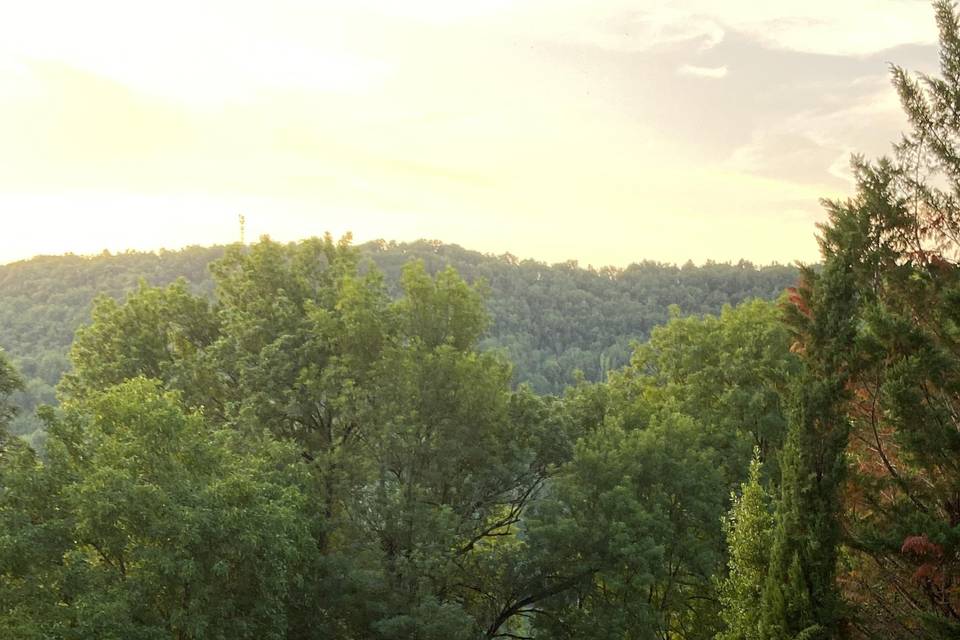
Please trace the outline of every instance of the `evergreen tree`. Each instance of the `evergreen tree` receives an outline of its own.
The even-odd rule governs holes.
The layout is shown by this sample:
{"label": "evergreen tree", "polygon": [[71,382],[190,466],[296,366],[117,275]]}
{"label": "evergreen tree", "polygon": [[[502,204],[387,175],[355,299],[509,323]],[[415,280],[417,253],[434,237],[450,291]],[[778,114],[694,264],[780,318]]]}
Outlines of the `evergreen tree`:
{"label": "evergreen tree", "polygon": [[864,310],[858,338],[860,372],[851,386],[855,400],[850,409],[852,480],[845,510],[851,568],[844,577],[848,600],[855,609],[852,622],[863,636],[954,638],[960,636],[960,452],[960,323],[960,125],[960,22],[953,2],[941,1],[935,4],[940,40],[940,76],[914,76],[895,66],[892,77],[910,126],[891,159],[859,165],[858,182],[870,202],[871,215],[861,222],[868,254],[857,277]]}
{"label": "evergreen tree", "polygon": [[802,354],[804,368],[793,384],[793,404],[785,447],[781,457],[781,487],[769,572],[763,595],[762,637],[772,640],[837,638],[842,634],[840,599],[836,582],[837,558],[841,535],[839,519],[849,421],[845,413],[858,317],[859,298],[855,273],[863,259],[868,243],[864,233],[871,214],[872,195],[864,185],[856,199],[843,203],[828,202],[829,223],[821,227],[820,245],[825,264],[820,274],[805,269],[801,286],[795,291],[788,314],[797,340],[793,348]]}
{"label": "evergreen tree", "polygon": [[[794,293],[789,317],[805,367],[795,386],[794,411],[782,460],[783,477],[769,575],[765,589],[763,627],[766,638],[832,638],[857,631],[869,637],[881,632],[892,637],[955,637],[960,625],[957,559],[960,516],[960,438],[957,427],[960,368],[957,325],[960,233],[960,115],[960,24],[952,2],[940,1],[935,6],[940,33],[942,77],[914,77],[896,67],[892,76],[911,126],[892,157],[870,163],[855,157],[856,198],[828,204],[829,222],[821,227],[822,273],[805,272],[802,287]],[[847,545],[851,567],[842,578],[846,607],[841,607],[836,563],[841,542]],[[846,518],[847,539],[841,540],[840,517]],[[845,478],[851,481],[844,495]]]}
{"label": "evergreen tree", "polygon": [[724,521],[724,528],[729,554],[729,574],[720,585],[719,597],[723,607],[721,615],[727,628],[717,636],[717,640],[760,640],[760,619],[762,592],[768,569],[770,543],[774,524],[769,495],[762,483],[762,464],[757,450],[750,466],[748,481],[742,484],[740,496],[733,495],[733,504],[728,516]]}

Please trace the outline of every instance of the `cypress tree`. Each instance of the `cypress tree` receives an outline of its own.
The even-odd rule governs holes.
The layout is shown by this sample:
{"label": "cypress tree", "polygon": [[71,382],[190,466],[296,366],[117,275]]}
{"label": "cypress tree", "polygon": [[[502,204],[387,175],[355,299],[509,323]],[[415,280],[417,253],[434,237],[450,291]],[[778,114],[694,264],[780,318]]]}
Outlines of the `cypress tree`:
{"label": "cypress tree", "polygon": [[734,496],[732,509],[723,524],[729,551],[729,576],[720,584],[719,598],[723,607],[721,615],[727,628],[717,636],[717,640],[759,640],[762,590],[768,568],[769,548],[774,520],[770,511],[770,497],[761,482],[762,464],[759,458],[759,449],[755,449],[755,455],[750,467],[748,481],[742,484],[740,497]]}
{"label": "cypress tree", "polygon": [[769,568],[762,601],[761,637],[767,640],[806,640],[838,638],[842,635],[842,614],[836,581],[838,549],[842,538],[839,520],[849,422],[844,409],[848,399],[848,384],[855,367],[854,349],[861,293],[856,286],[869,254],[872,194],[861,181],[861,191],[853,201],[826,203],[830,221],[821,228],[822,272],[804,269],[800,288],[793,291],[787,315],[796,340],[793,348],[803,356],[804,368],[792,387],[793,398],[787,437],[781,460],[781,484]]}

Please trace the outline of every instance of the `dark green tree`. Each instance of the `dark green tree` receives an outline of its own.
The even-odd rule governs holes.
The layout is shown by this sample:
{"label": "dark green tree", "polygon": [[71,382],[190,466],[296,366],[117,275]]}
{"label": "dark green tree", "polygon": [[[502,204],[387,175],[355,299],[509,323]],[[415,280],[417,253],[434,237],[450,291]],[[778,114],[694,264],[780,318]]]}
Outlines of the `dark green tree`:
{"label": "dark green tree", "polygon": [[621,638],[635,640],[678,638],[687,640],[712,638],[717,629],[717,611],[710,577],[720,561],[720,516],[724,501],[723,483],[709,451],[697,445],[700,426],[686,416],[674,414],[641,429],[626,431],[618,427],[601,427],[578,443],[573,460],[562,469],[547,498],[538,506],[529,524],[529,539],[545,599],[529,604],[527,614],[533,617],[536,637],[563,638]]}
{"label": "dark green tree", "polygon": [[[828,203],[829,221],[822,229],[823,273],[808,273],[793,302],[792,323],[806,365],[796,395],[796,408],[783,461],[783,485],[769,578],[764,596],[764,628],[769,638],[861,636],[952,638],[960,631],[960,577],[957,567],[960,480],[957,391],[960,387],[956,324],[960,214],[956,201],[960,192],[960,122],[955,105],[960,104],[960,22],[951,2],[935,3],[940,35],[941,77],[914,77],[895,66],[892,76],[911,126],[892,159],[854,160],[857,196],[848,202]],[[840,543],[845,543],[843,574],[836,575]],[[839,605],[842,586],[846,606]]]}
{"label": "dark green tree", "polygon": [[862,229],[871,212],[871,195],[862,190],[857,199],[844,203],[827,203],[829,223],[822,226],[820,241],[824,269],[818,274],[808,268],[788,310],[796,339],[795,349],[801,353],[804,367],[793,383],[793,397],[787,439],[781,458],[781,484],[769,571],[763,597],[763,637],[772,640],[838,638],[843,628],[839,591],[836,583],[838,550],[841,540],[840,517],[842,484],[845,478],[845,454],[849,433],[849,419],[846,413],[851,378],[855,369],[854,349],[860,309],[855,271],[866,258]]}
{"label": "dark green tree", "polygon": [[178,639],[287,638],[288,595],[301,579],[313,545],[314,522],[303,489],[308,483],[297,449],[263,436],[242,438],[232,430],[212,429],[199,414],[185,412],[176,393],[163,393],[158,382],[138,377],[66,405],[62,417],[46,413],[50,422],[46,462],[40,462],[26,450],[2,469],[3,490],[0,494],[0,629],[10,638],[174,638]]}
{"label": "dark green tree", "polygon": [[960,24],[954,3],[941,1],[934,4],[940,36],[940,74],[914,76],[895,66],[892,78],[911,128],[896,147],[894,159],[861,164],[858,180],[871,199],[871,214],[861,235],[869,242],[870,263],[859,276],[859,288],[866,305],[859,338],[862,372],[855,384],[855,401],[850,411],[853,433],[851,457],[856,491],[851,489],[847,508],[850,553],[849,600],[855,607],[852,623],[864,636],[881,632],[892,637],[954,638],[960,633],[960,447],[957,417],[960,413],[960,336],[957,331],[960,272],[957,262],[960,251],[960,117]]}

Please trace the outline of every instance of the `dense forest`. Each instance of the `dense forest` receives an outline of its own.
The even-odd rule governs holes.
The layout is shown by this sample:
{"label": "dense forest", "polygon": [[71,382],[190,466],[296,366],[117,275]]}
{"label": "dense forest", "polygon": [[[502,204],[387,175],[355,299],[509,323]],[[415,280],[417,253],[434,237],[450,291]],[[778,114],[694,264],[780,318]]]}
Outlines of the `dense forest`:
{"label": "dense forest", "polygon": [[[536,634],[584,638],[604,618],[603,636],[641,623],[667,637],[685,628],[718,631],[713,578],[724,567],[720,527],[728,493],[740,482],[755,448],[774,460],[785,427],[777,392],[797,365],[775,305],[758,299],[707,317],[678,317],[659,329],[607,383],[582,382],[558,398],[511,385],[511,368],[502,353],[478,349],[489,323],[481,285],[469,285],[450,267],[430,276],[421,260],[405,264],[394,296],[380,270],[360,267],[362,256],[348,241],[327,238],[286,245],[264,239],[251,246],[232,246],[211,266],[216,290],[212,301],[180,280],[164,287],[143,286],[122,302],[102,296],[70,348],[71,370],[60,383],[61,406],[39,410],[48,437],[41,457],[13,436],[5,441],[0,559],[5,622],[16,637],[97,637],[470,638]],[[20,382],[6,367],[4,388],[9,391]]]}
{"label": "dense forest", "polygon": [[[379,268],[346,238],[227,246],[197,280],[142,285],[124,298],[124,274],[110,295],[100,297],[69,347],[69,370],[58,385],[59,405],[38,408],[46,437],[41,449],[8,432],[25,378],[4,356],[0,360],[0,628],[5,639],[249,639],[438,640],[524,639],[725,640],[954,639],[960,637],[960,20],[951,2],[936,3],[941,39],[941,77],[915,77],[894,66],[893,80],[911,127],[888,158],[852,159],[857,189],[850,199],[825,202],[827,221],[819,226],[820,265],[802,270],[780,301],[753,299],[701,316],[702,308],[649,306],[667,322],[641,328],[628,362],[552,394],[515,382],[509,343],[482,349],[497,335],[496,276],[436,258],[405,260],[402,247]],[[628,275],[520,263],[519,275],[595,284],[598,303]],[[536,305],[520,291],[532,317],[589,303],[588,286],[547,288]],[[63,327],[86,302],[59,302]],[[40,344],[54,323],[44,320],[33,340]],[[572,324],[567,341],[594,334]],[[476,259],[506,271],[516,261]],[[549,291],[569,302],[547,303]],[[682,268],[666,279],[683,283]]]}
{"label": "dense forest", "polygon": [[[755,298],[773,299],[798,278],[796,268],[776,265],[758,268],[748,263],[676,266],[646,262],[619,269],[583,269],[572,263],[549,265],[508,255],[495,257],[436,242],[423,241],[414,243],[374,242],[358,246],[362,270],[372,264],[383,273],[390,296],[399,297],[402,266],[412,260],[422,260],[428,273],[435,274],[452,265],[467,282],[485,283],[484,298],[491,321],[478,346],[483,350],[500,350],[513,365],[513,381],[529,383],[536,392],[560,394],[580,370],[589,381],[600,381],[607,372],[628,363],[632,341],[647,339],[652,328],[667,321],[670,305],[677,305],[684,314],[718,313],[723,306]],[[41,257],[0,267],[0,343],[26,380],[24,391],[16,393],[14,403],[21,409],[10,430],[34,439],[42,438],[41,424],[34,414],[38,405],[56,403],[55,386],[69,366],[68,351],[76,329],[89,322],[94,299],[100,294],[121,301],[138,287],[141,280],[151,286],[163,286],[184,277],[191,292],[214,301],[214,285],[208,265],[223,256],[225,247],[195,247],[155,254],[132,252],[114,255]]]}

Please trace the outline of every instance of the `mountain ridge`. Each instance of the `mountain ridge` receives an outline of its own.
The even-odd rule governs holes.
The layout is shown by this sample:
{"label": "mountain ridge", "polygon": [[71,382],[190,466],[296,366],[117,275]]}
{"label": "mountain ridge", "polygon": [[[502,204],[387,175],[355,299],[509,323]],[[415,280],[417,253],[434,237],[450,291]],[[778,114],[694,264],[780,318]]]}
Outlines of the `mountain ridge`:
{"label": "mountain ridge", "polygon": [[[779,264],[757,266],[749,262],[676,265],[651,261],[634,262],[625,268],[581,266],[574,260],[550,264],[533,259],[523,259],[509,253],[493,255],[434,240],[403,242],[379,240],[356,245],[363,259],[368,259],[383,272],[388,288],[396,294],[402,265],[411,260],[421,259],[430,274],[451,265],[470,283],[483,279],[488,287],[487,306],[492,321],[481,347],[499,351],[514,364],[515,382],[526,382],[540,393],[559,393],[575,380],[575,371],[581,371],[588,380],[601,380],[607,372],[628,362],[632,342],[646,340],[652,328],[667,321],[673,304],[685,315],[716,313],[726,304],[736,304],[752,298],[774,299],[797,278],[797,268]],[[193,245],[179,250],[104,252],[98,255],[41,256],[0,265],[0,344],[27,379],[27,389],[16,398],[22,411],[12,429],[19,433],[33,433],[39,428],[33,412],[37,405],[55,402],[54,386],[69,365],[68,352],[75,329],[88,322],[93,299],[101,293],[121,300],[142,279],[151,286],[162,286],[183,276],[195,293],[212,297],[216,294],[208,265],[222,255],[226,247]]]}

